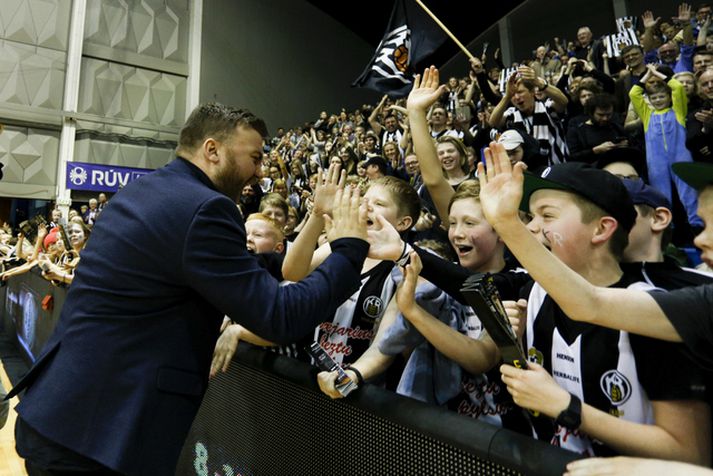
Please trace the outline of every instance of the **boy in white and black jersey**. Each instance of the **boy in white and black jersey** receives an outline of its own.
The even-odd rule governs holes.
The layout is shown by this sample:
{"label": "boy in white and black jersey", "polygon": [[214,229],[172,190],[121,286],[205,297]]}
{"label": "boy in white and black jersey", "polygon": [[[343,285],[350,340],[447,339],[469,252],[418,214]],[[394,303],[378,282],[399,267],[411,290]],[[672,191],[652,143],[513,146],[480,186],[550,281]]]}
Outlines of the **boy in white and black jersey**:
{"label": "boy in white and black jersey", "polygon": [[[675,399],[650,401],[646,394],[664,394],[660,389],[672,379],[658,364],[657,359],[664,358],[644,350],[645,344],[633,350],[627,333],[571,320],[548,295],[540,285],[535,283],[529,295],[526,337],[528,352],[533,362],[542,361],[543,367],[534,362],[528,371],[505,365],[501,367],[503,379],[517,404],[541,413],[535,424],[539,437],[583,453],[599,455],[617,453],[661,457],[710,464],[710,434],[699,422],[709,420],[708,411],[697,412],[688,402]],[[485,211],[508,236],[513,236],[504,226],[512,226],[524,240],[524,227],[512,219],[516,195],[525,198],[521,203],[529,204],[533,219],[525,228],[556,257],[588,282],[601,287],[628,287],[632,280],[622,273],[617,261],[626,245],[628,231],[632,228],[636,215],[626,189],[616,177],[582,164],[573,163],[556,165],[545,171],[542,177],[526,175],[523,195],[521,181],[510,179],[506,170],[511,167],[504,150],[496,144],[492,144],[486,155],[489,171],[479,166]],[[657,388],[642,388],[636,367],[658,373]],[[497,220],[506,206],[509,220],[505,225]],[[548,428],[546,417],[556,420],[555,428]],[[513,174],[523,176],[519,165]]]}

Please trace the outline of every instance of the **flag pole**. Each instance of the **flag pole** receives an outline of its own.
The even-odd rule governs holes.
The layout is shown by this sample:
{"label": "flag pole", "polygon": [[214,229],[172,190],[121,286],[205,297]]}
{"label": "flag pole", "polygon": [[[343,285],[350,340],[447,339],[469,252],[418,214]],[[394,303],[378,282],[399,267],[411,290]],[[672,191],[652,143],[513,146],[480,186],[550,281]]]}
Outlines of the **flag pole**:
{"label": "flag pole", "polygon": [[474,57],[467,49],[453,34],[433,13],[429,10],[421,0],[415,0],[419,5],[439,26],[458,46],[466,55],[469,59],[473,59]]}

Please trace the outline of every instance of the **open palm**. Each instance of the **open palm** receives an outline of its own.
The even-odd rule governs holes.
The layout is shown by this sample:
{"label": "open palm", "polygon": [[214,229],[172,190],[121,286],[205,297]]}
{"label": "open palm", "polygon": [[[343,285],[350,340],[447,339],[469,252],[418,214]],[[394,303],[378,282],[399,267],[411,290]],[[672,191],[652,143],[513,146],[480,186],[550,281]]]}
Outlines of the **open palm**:
{"label": "open palm", "polygon": [[493,226],[504,221],[518,218],[519,207],[522,197],[525,165],[520,162],[513,167],[502,144],[492,143],[485,151],[486,167],[481,162],[478,166],[478,175],[481,187],[480,198],[482,209],[487,221]]}
{"label": "open palm", "polygon": [[423,75],[416,75],[414,79],[414,84],[412,90],[407,99],[407,109],[412,110],[418,110],[425,111],[438,100],[445,90],[445,85],[439,86],[439,73],[437,68],[432,67],[425,69]]}

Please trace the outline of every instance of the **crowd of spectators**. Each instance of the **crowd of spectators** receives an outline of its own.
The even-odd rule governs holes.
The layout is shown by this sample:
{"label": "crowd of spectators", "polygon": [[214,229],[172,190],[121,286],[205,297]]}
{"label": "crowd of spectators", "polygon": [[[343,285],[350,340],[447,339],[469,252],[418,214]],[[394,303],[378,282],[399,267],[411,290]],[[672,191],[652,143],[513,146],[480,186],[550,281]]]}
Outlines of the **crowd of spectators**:
{"label": "crowd of spectators", "polygon": [[[68,210],[67,221],[63,217],[60,208],[53,208],[46,220],[40,216],[19,225],[20,231],[14,234],[12,228],[6,222],[0,232],[0,280],[5,281],[11,277],[23,274],[37,268],[43,277],[55,285],[70,285],[74,277],[74,272],[80,261],[80,255],[91,234],[91,230],[102,211],[108,204],[108,199],[105,193],[100,193],[97,198],[91,198],[87,205],[81,205],[79,210],[72,208]],[[35,237],[34,244],[28,241],[27,237]]]}
{"label": "crowd of spectators", "polygon": [[[581,178],[553,215],[576,205],[580,219],[545,236],[555,255],[586,278],[618,275],[617,287],[640,281],[666,289],[694,282],[713,282],[713,275],[683,269],[694,263],[693,238],[705,225],[697,214],[697,193],[670,170],[678,162],[713,162],[713,40],[709,41],[712,8],[705,3],[694,9],[683,2],[666,22],[646,11],[637,30],[631,18],[623,28],[634,36],[614,45],[610,36],[597,38],[587,25],[577,29],[577,41],[566,43],[557,37],[533,48],[533,56],[506,67],[498,56],[473,58],[466,76],[449,78],[442,85],[435,67],[418,76],[407,100],[384,97],[376,104],[330,114],[323,110],[315,121],[277,132],[266,144],[260,182],[244,187],[238,206],[245,220],[247,248],[254,253],[280,256],[272,271],[289,285],[304,278],[331,253],[323,234],[335,194],[342,186],[362,187],[370,230],[378,234],[395,229],[405,245],[398,260],[368,258],[363,267],[362,287],[326,322],[299,343],[278,347],[226,318],[216,347],[211,374],[226,369],[240,340],[277,348],[282,353],[309,361],[304,346],[316,340],[360,384],[366,379],[404,394],[497,425],[529,434],[588,455],[628,455],[663,458],[711,466],[711,413],[705,387],[711,377],[694,369],[676,347],[657,348],[655,343],[630,340],[626,333],[574,323],[542,293],[521,268],[484,217],[476,175],[486,147],[493,142],[514,163],[523,161],[534,174]],[[527,418],[510,395],[515,377],[500,375],[498,350],[475,314],[459,297],[460,277],[485,272],[497,274],[508,315],[536,369],[547,370],[532,392],[529,409],[548,399],[547,389],[563,387],[598,413],[570,428],[543,404],[538,418]],[[49,230],[40,226],[34,246],[1,231],[0,246],[6,260],[20,264],[2,273],[2,279],[40,265],[47,280],[70,283],[82,249],[107,200],[103,195],[70,218],[66,243],[53,213]],[[620,222],[620,229],[602,238],[605,248],[574,242],[590,215],[602,210]],[[530,203],[531,213],[523,216],[535,234],[558,220]],[[413,256],[424,263],[424,279],[402,275],[401,267]],[[321,390],[335,399],[341,397],[332,372],[318,375]],[[597,346],[612,350],[614,372],[603,381],[601,352]],[[672,364],[651,369],[652,348],[666,353]],[[605,201],[587,195],[596,186]],[[595,263],[592,276],[583,271],[585,263]],[[587,358],[572,349],[587,344]],[[418,255],[407,253],[412,244]]]}

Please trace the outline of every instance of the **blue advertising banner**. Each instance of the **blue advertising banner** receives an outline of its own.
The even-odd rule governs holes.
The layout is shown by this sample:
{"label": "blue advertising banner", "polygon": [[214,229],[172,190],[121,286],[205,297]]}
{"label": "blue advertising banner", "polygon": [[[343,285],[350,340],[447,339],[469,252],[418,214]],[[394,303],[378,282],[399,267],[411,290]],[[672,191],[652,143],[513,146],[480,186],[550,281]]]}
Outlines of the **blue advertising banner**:
{"label": "blue advertising banner", "polygon": [[153,171],[152,169],[131,168],[127,167],[102,165],[78,162],[71,162],[67,163],[66,182],[67,189],[103,192],[116,192],[125,186],[130,182]]}

